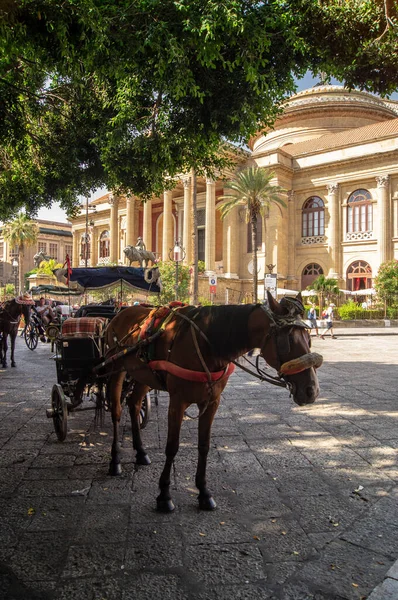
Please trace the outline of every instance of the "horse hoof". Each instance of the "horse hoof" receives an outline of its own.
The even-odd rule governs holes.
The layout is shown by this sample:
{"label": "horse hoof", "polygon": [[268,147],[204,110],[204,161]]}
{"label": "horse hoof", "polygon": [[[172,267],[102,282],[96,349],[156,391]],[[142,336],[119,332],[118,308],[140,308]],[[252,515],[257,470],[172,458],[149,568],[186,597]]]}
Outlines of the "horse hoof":
{"label": "horse hoof", "polygon": [[200,509],[209,511],[214,510],[218,507],[213,497],[211,496],[204,497],[198,496],[199,506]]}
{"label": "horse hoof", "polygon": [[138,454],[137,452],[136,459],[136,464],[146,466],[151,464],[151,461],[149,457],[146,453],[144,454]]}
{"label": "horse hoof", "polygon": [[122,471],[121,464],[119,463],[110,463],[109,471],[109,475],[114,476],[118,476],[122,475]]}
{"label": "horse hoof", "polygon": [[16,366],[15,362],[14,364],[13,362],[11,365],[12,368],[15,368]]}
{"label": "horse hoof", "polygon": [[172,500],[170,499],[161,499],[157,498],[157,510],[160,512],[166,513],[170,513],[174,511],[175,510],[175,506]]}

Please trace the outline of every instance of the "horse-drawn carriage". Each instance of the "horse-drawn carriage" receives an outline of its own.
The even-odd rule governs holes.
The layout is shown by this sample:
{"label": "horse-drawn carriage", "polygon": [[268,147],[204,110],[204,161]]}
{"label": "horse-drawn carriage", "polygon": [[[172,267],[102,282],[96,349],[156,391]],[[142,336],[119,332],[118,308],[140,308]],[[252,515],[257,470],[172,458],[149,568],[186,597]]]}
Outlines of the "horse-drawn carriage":
{"label": "horse-drawn carriage", "polygon": [[[56,351],[55,355],[57,382],[52,388],[51,399],[51,409],[47,409],[47,416],[53,419],[55,431],[59,440],[63,441],[67,434],[67,421],[68,413],[91,409],[96,409],[96,416],[102,417],[103,410],[109,408],[107,397],[107,376],[98,375],[93,369],[104,360],[106,353],[104,333],[108,324],[123,307],[103,304],[101,305],[88,305],[80,307],[73,318],[69,318],[63,323],[55,340]],[[117,284],[131,291],[136,289],[159,293],[159,287],[155,280],[142,269],[123,267],[94,269],[73,269],[71,283],[82,290],[103,288]],[[150,396],[148,392],[143,396],[140,414],[140,426],[144,428],[150,416]],[[127,398],[134,383],[127,378],[123,385],[123,398]],[[88,399],[91,405],[83,406],[84,397]]]}

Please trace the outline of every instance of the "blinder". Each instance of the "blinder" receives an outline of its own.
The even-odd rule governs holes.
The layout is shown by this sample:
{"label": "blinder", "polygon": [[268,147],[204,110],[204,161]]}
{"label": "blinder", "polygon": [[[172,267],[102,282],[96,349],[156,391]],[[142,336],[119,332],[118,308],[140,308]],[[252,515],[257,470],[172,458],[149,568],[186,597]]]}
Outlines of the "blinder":
{"label": "blinder", "polygon": [[270,320],[270,330],[266,339],[274,338],[277,353],[277,357],[279,364],[278,369],[289,357],[291,347],[290,340],[293,328],[297,328],[309,330],[311,328],[301,319],[301,315],[304,314],[304,307],[298,300],[292,299],[284,298],[284,303],[288,310],[287,314],[281,315],[276,315],[267,305],[260,305]]}

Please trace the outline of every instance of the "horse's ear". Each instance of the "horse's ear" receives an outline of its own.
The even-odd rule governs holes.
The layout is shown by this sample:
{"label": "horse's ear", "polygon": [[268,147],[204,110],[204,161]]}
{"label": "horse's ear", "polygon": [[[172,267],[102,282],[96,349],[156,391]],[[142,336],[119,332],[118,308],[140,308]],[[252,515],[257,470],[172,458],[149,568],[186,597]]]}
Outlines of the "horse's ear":
{"label": "horse's ear", "polygon": [[281,314],[283,311],[278,301],[273,297],[271,293],[267,290],[267,298],[269,307],[272,312],[276,314]]}
{"label": "horse's ear", "polygon": [[303,301],[302,296],[300,291],[296,297],[296,301],[297,300],[301,303],[303,304]]}

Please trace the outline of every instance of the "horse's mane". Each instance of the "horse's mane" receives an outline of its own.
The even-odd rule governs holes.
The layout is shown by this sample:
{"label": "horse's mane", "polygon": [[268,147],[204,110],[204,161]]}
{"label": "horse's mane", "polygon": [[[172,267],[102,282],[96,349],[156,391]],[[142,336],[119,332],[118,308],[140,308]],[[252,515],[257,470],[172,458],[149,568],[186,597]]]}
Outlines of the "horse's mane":
{"label": "horse's mane", "polygon": [[249,316],[256,306],[252,304],[250,305],[235,305],[217,306],[199,307],[193,320],[200,327],[207,337],[210,343],[212,353],[217,357],[231,360],[244,350],[248,349],[248,333],[247,328]]}

